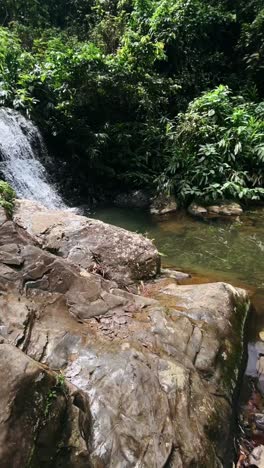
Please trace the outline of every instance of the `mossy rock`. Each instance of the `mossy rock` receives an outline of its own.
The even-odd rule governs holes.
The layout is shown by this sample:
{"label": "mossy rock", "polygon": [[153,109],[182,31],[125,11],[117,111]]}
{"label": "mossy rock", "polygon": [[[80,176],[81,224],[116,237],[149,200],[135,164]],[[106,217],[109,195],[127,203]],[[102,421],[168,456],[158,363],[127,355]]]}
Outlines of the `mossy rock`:
{"label": "mossy rock", "polygon": [[0,207],[3,207],[6,211],[9,216],[11,216],[13,212],[15,199],[16,195],[15,191],[12,188],[8,183],[1,180],[0,181]]}

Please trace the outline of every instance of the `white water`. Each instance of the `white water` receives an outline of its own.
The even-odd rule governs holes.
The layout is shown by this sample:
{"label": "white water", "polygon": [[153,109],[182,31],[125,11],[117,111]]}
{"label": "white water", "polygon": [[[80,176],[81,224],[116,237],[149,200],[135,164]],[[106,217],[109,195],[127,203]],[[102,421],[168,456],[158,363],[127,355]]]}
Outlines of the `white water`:
{"label": "white water", "polygon": [[10,109],[0,108],[0,171],[3,175],[6,181],[10,183],[19,198],[23,198],[38,201],[47,207],[53,209],[66,207],[61,197],[48,181],[48,175],[42,163],[38,158],[45,157],[46,151],[42,137],[38,129],[28,120],[19,113]]}

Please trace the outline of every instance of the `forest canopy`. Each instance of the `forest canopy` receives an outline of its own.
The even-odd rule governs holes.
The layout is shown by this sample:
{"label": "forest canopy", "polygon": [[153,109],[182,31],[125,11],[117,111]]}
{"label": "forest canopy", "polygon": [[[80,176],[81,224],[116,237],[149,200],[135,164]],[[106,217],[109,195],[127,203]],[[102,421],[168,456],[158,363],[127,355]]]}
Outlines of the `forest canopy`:
{"label": "forest canopy", "polygon": [[2,0],[0,6],[0,104],[21,110],[38,123],[60,161],[65,159],[79,171],[81,184],[124,189],[135,187],[174,192],[183,204],[195,198],[212,200],[222,198],[257,199],[263,197],[264,135],[264,0],[56,0]]}

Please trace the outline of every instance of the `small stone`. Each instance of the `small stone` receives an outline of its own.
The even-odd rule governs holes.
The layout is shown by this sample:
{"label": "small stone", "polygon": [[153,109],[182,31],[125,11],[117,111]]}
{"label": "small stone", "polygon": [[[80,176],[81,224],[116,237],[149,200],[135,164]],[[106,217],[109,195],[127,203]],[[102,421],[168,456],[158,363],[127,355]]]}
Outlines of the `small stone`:
{"label": "small stone", "polygon": [[123,325],[127,323],[127,321],[125,317],[114,317],[114,319],[113,319],[115,323],[120,324],[118,325]]}
{"label": "small stone", "polygon": [[264,330],[260,332],[259,335],[260,338],[263,342],[264,340]]}
{"label": "small stone", "polygon": [[188,211],[191,215],[199,217],[202,217],[207,215],[207,210],[206,208],[195,203],[193,203],[188,207]]}
{"label": "small stone", "polygon": [[254,465],[254,467],[260,468],[264,468],[264,446],[262,445],[260,445],[253,450],[249,458],[249,460],[250,464]]}
{"label": "small stone", "polygon": [[263,431],[264,429],[264,414],[258,413],[256,413],[255,416],[255,421],[257,428]]}

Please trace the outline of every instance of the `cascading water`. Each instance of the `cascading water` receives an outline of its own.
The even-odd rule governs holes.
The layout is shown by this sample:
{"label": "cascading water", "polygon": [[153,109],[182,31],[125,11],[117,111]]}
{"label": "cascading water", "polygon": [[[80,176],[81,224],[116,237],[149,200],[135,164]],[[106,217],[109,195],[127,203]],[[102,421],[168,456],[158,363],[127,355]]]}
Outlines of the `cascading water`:
{"label": "cascading water", "polygon": [[28,120],[19,113],[10,109],[0,108],[0,171],[7,182],[11,184],[17,195],[19,197],[38,201],[47,207],[52,209],[65,208],[66,206],[60,196],[53,187],[49,184],[46,169],[37,157],[45,157],[46,151],[42,137],[39,131],[30,120]]}

